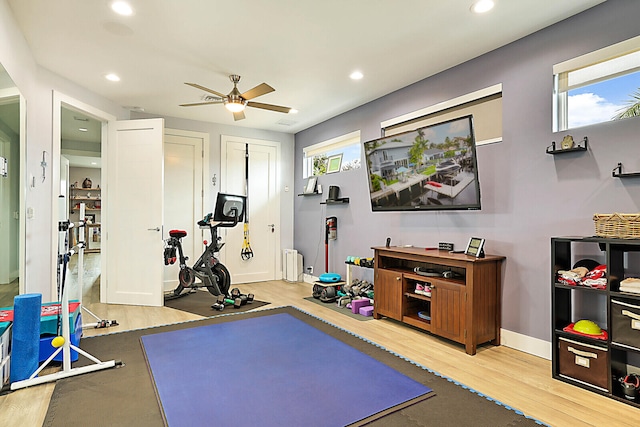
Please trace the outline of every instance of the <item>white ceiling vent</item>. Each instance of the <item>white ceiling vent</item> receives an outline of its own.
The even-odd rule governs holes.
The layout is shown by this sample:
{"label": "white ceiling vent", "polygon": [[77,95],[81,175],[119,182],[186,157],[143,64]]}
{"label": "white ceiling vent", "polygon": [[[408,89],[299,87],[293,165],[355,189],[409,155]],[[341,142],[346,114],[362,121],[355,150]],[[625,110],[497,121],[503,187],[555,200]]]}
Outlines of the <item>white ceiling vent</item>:
{"label": "white ceiling vent", "polygon": [[284,126],[291,126],[297,123],[297,121],[285,119],[282,119],[278,121],[277,120],[276,124]]}

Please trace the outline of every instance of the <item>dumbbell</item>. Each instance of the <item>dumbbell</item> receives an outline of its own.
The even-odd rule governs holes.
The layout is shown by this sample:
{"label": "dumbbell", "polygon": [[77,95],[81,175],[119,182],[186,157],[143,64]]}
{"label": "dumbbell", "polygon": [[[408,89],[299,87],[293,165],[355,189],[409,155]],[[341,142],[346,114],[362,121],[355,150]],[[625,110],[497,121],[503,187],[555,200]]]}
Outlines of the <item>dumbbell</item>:
{"label": "dumbbell", "polygon": [[218,311],[223,311],[225,306],[223,305],[225,304],[215,303],[210,307]]}
{"label": "dumbbell", "polygon": [[235,301],[240,300],[240,304],[243,305],[250,301],[247,295],[241,294],[240,290],[238,288],[234,288],[231,292],[231,296]]}
{"label": "dumbbell", "polygon": [[241,303],[239,303],[237,298],[235,299],[228,298],[224,295],[218,295],[217,300],[217,304],[223,304],[221,305],[227,304],[232,305],[236,308],[240,307]]}
{"label": "dumbbell", "polygon": [[242,302],[242,305],[244,305],[248,302],[252,302],[254,299],[254,294],[249,293],[251,294],[246,295],[242,294],[238,288],[234,288],[231,292],[231,296],[235,299],[240,298]]}

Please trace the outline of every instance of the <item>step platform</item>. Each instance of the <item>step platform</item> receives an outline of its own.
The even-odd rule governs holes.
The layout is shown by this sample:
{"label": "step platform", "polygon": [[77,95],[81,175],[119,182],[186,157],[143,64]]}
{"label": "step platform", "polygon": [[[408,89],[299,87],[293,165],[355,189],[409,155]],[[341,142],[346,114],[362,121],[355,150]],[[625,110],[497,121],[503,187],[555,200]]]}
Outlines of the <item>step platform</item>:
{"label": "step platform", "polygon": [[[334,302],[337,296],[337,291],[341,290],[346,283],[345,281],[340,281],[331,283],[319,281],[314,282],[312,297],[319,299],[324,302]],[[327,291],[330,295],[327,299]]]}

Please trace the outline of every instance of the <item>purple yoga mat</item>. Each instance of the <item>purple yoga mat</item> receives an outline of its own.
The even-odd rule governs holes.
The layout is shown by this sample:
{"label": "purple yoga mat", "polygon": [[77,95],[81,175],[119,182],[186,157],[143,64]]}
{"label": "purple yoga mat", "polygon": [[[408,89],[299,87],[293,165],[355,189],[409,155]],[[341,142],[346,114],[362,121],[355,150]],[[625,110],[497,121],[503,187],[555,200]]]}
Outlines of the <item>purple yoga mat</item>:
{"label": "purple yoga mat", "polygon": [[429,388],[350,346],[287,314],[276,314],[262,317],[143,336],[142,343],[168,425],[283,426],[295,425],[314,426],[346,425],[431,392]]}

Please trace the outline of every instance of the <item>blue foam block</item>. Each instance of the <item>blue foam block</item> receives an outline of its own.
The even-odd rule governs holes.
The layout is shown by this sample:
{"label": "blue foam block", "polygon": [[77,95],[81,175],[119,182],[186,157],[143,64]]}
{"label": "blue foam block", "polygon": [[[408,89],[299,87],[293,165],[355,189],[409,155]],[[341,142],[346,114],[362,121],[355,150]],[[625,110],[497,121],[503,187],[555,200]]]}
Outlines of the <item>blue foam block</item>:
{"label": "blue foam block", "polygon": [[[57,335],[48,335],[41,335],[39,342],[39,361],[43,362],[53,354],[57,349],[52,346],[52,341]],[[82,335],[82,315],[78,313],[75,323],[70,325],[70,343],[78,348]],[[78,360],[78,352],[71,348],[70,353],[71,361],[74,362]],[[53,359],[54,361],[63,362],[63,353],[59,352]]]}
{"label": "blue foam block", "polygon": [[14,322],[12,332],[12,344],[10,374],[11,383],[27,379],[37,370],[39,361],[40,319],[42,294],[23,294],[14,297]]}

